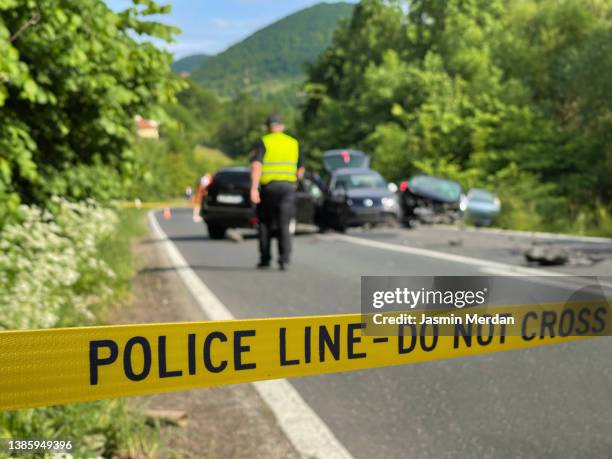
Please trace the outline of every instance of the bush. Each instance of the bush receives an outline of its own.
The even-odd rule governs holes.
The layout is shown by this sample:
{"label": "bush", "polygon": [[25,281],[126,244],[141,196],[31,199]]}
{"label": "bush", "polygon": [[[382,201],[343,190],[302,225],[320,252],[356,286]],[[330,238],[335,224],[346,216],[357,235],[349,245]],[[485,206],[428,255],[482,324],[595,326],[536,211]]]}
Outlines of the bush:
{"label": "bush", "polygon": [[213,173],[222,167],[231,165],[234,161],[218,150],[200,146],[194,146],[184,141],[177,132],[169,132],[161,141],[154,141],[143,139],[136,142],[135,157],[136,172],[127,189],[126,198],[137,198],[145,200],[153,200],[182,197],[186,187],[194,187],[201,176],[206,172]]}
{"label": "bush", "polygon": [[90,165],[82,164],[67,166],[63,171],[54,171],[46,181],[42,181],[41,188],[44,196],[56,195],[61,196],[69,196],[74,200],[94,199],[99,202],[106,203],[123,195],[124,193],[124,179],[125,173],[110,165],[105,165],[98,161]]}
{"label": "bush", "polygon": [[115,275],[97,256],[97,247],[101,240],[110,236],[116,228],[117,217],[114,212],[100,207],[92,201],[73,203],[55,197],[51,203],[55,213],[35,207],[21,206],[18,211],[19,222],[7,225],[0,234],[0,283],[4,286],[0,291],[0,327],[7,329],[41,328],[71,325],[90,322],[93,318],[91,311],[92,305],[100,302],[111,293],[109,285]]}
{"label": "bush", "polygon": [[[129,247],[131,237],[141,233],[142,215],[130,210],[120,215],[91,201],[72,203],[60,198],[52,198],[47,210],[36,207],[19,206],[16,221],[4,227],[0,233],[0,283],[3,287],[0,291],[0,328],[9,329],[38,328],[91,324],[99,320],[100,308],[110,304],[129,282],[132,272]],[[147,456],[157,447],[156,432],[148,428],[139,414],[128,410],[124,400],[110,400],[0,413],[0,437],[27,438],[72,439],[74,443],[73,457],[136,457],[146,452]]]}

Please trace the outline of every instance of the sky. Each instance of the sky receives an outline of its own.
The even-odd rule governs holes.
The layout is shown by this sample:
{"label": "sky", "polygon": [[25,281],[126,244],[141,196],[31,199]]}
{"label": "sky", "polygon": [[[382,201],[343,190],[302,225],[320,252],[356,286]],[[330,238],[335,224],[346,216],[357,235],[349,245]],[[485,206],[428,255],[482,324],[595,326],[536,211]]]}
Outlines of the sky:
{"label": "sky", "polygon": [[[216,54],[261,28],[301,9],[322,2],[319,0],[157,0],[161,4],[172,4],[172,14],[162,18],[162,22],[177,26],[182,29],[182,34],[176,38],[176,42],[166,46],[178,58],[194,54]],[[120,10],[130,6],[131,0],[106,0],[107,4],[114,10]]]}

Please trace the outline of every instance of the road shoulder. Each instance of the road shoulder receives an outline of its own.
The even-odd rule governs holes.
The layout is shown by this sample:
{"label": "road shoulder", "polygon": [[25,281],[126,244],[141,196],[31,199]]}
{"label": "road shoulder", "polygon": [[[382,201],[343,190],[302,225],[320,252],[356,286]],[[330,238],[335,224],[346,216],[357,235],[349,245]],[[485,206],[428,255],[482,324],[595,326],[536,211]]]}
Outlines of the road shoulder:
{"label": "road shoulder", "polygon": [[[251,384],[237,385],[139,397],[132,400],[139,405],[144,404],[148,409],[161,410],[178,410],[187,412],[189,420],[186,428],[163,427],[161,431],[165,446],[178,452],[178,457],[193,458],[209,457],[222,458],[291,458],[299,456],[278,425],[275,417]],[[166,256],[158,247],[161,242],[151,239],[142,241],[134,245],[133,250],[142,267],[133,280],[133,300],[130,306],[114,312],[112,320],[116,324],[205,320],[201,311]],[[166,452],[160,452],[160,457],[167,457]]]}

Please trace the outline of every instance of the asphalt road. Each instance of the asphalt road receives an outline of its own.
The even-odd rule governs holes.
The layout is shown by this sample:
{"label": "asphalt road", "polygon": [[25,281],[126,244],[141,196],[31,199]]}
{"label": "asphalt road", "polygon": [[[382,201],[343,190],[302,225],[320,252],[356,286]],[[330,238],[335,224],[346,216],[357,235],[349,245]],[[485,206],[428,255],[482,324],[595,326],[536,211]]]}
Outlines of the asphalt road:
{"label": "asphalt road", "polygon": [[[612,338],[599,338],[574,343],[390,368],[296,378],[291,381],[304,399],[326,423],[348,450],[357,458],[452,457],[612,457]],[[171,221],[158,220],[195,272],[224,304],[239,318],[348,313],[360,312],[360,277],[364,275],[471,275],[500,273],[490,262],[500,262],[512,266],[524,266],[521,250],[531,242],[527,238],[435,228],[357,231],[344,238],[333,234],[305,234],[294,238],[294,258],[289,272],[255,270],[257,255],[256,240],[247,234],[242,242],[208,240],[204,225],[191,222],[191,211],[175,209]],[[568,266],[556,270],[581,275],[612,276],[612,263],[607,259],[593,266]],[[554,242],[584,252],[612,256],[612,244],[566,241]],[[449,258],[412,253],[414,247],[457,256]]]}

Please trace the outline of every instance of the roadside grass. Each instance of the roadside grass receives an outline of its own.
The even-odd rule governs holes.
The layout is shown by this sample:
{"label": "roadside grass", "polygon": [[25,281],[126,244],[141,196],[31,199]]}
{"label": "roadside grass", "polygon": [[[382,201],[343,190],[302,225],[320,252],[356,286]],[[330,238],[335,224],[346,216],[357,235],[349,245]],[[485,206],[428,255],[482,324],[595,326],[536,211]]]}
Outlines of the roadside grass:
{"label": "roadside grass", "polygon": [[234,160],[226,155],[222,151],[202,145],[194,146],[189,142],[181,137],[172,137],[153,141],[138,141],[135,146],[137,162],[136,170],[140,171],[131,181],[123,196],[129,200],[137,198],[145,202],[152,202],[162,200],[173,200],[183,196],[187,187],[196,188],[200,178],[206,173],[214,173],[221,168],[233,164]]}
{"label": "roadside grass", "polygon": [[[73,449],[71,453],[74,458],[97,457],[129,458],[140,457],[154,457],[160,446],[157,429],[149,426],[142,415],[127,407],[125,400],[117,399],[108,401],[99,401],[25,410],[3,415],[2,430],[0,430],[0,437],[20,439],[71,440]],[[39,452],[18,456],[24,458],[41,457]]]}
{"label": "roadside grass", "polygon": [[202,174],[206,172],[214,173],[221,168],[232,165],[235,161],[220,150],[202,145],[198,145],[194,149],[193,153],[195,162],[196,162]]}
{"label": "roadside grass", "polygon": [[[149,425],[138,407],[129,406],[126,399],[108,400],[22,410],[0,413],[0,438],[25,439],[71,439],[73,444],[72,457],[111,457],[115,458],[156,457],[161,447],[158,424]],[[117,211],[118,221],[114,233],[98,243],[97,257],[100,261],[105,262],[114,274],[109,286],[112,293],[104,298],[96,298],[91,308],[94,318],[86,325],[104,323],[106,314],[112,306],[130,302],[131,280],[138,267],[139,261],[133,256],[132,244],[136,239],[145,237],[147,233],[146,211],[142,209],[122,209]],[[76,326],[83,325],[82,318],[65,310],[66,315],[61,318],[61,326]],[[41,457],[39,452],[20,456],[26,458]],[[0,458],[9,457],[0,451]]]}
{"label": "roadside grass", "polygon": [[589,236],[612,237],[612,208],[601,204],[596,204],[593,210],[580,212],[578,213],[577,217],[569,222],[568,227],[573,234]]}
{"label": "roadside grass", "polygon": [[494,227],[505,229],[523,231],[537,231],[580,236],[605,237],[612,237],[612,208],[598,202],[592,209],[563,214],[559,212],[549,218],[543,218],[533,207],[525,206],[518,208],[513,208],[511,212],[506,211],[493,223]]}
{"label": "roadside grass", "polygon": [[113,282],[112,288],[114,295],[113,301],[121,301],[129,297],[130,289],[130,282],[137,268],[138,259],[137,261],[132,252],[131,247],[133,242],[138,239],[144,238],[148,233],[146,221],[146,210],[142,209],[131,209],[127,208],[118,210],[119,221],[116,233],[111,237],[101,242],[99,249],[100,258],[108,264],[111,269],[115,272],[115,278]]}

